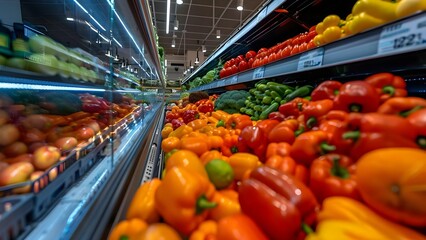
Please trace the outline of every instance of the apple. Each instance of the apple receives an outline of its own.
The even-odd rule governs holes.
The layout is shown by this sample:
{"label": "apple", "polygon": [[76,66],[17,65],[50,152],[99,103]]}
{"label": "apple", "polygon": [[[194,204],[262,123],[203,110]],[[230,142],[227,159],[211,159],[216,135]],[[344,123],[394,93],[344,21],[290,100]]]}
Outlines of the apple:
{"label": "apple", "polygon": [[70,74],[73,79],[78,80],[80,79],[81,72],[79,67],[73,63],[69,63],[68,66],[69,64],[69,69],[71,74]]}
{"label": "apple", "polygon": [[16,156],[27,153],[28,152],[28,148],[26,144],[22,142],[18,141],[7,146],[2,149],[2,153],[6,156],[10,158],[16,157]]}
{"label": "apple", "polygon": [[6,146],[11,144],[19,139],[20,135],[20,133],[17,127],[13,124],[7,124],[0,126],[0,146]]}
{"label": "apple", "polygon": [[32,163],[33,161],[33,155],[31,154],[25,153],[15,157],[9,158],[4,159],[3,161],[8,163],[11,164],[19,162],[27,162]]}
{"label": "apple", "polygon": [[68,78],[70,77],[71,73],[69,64],[63,61],[58,61],[59,74],[61,77]]}
{"label": "apple", "polygon": [[80,67],[81,77],[82,80],[84,81],[88,81],[89,77],[89,75],[88,70],[84,67]]}
{"label": "apple", "polygon": [[45,170],[52,166],[54,164],[59,161],[61,154],[60,150],[56,147],[52,146],[45,146],[38,148],[34,153],[34,160],[33,160],[35,168],[39,170]]}
{"label": "apple", "polygon": [[27,162],[19,162],[10,165],[2,170],[0,173],[0,186],[5,186],[7,185],[14,184],[22,182],[29,180],[30,176],[34,171],[34,168],[32,164]]}
{"label": "apple", "polygon": [[21,58],[11,58],[7,60],[6,65],[7,66],[14,68],[21,69],[26,69],[26,63],[27,63],[25,59]]}
{"label": "apple", "polygon": [[97,83],[96,82],[98,78],[98,77],[97,73],[93,70],[89,70],[89,81],[93,83]]}
{"label": "apple", "polygon": [[32,54],[27,61],[27,69],[36,72],[42,73],[51,76],[56,75],[58,72],[58,61],[56,57],[52,55],[48,54]]}
{"label": "apple", "polygon": [[73,137],[64,137],[56,140],[54,144],[55,146],[63,151],[67,151],[72,149],[76,147],[78,143],[77,139]]}

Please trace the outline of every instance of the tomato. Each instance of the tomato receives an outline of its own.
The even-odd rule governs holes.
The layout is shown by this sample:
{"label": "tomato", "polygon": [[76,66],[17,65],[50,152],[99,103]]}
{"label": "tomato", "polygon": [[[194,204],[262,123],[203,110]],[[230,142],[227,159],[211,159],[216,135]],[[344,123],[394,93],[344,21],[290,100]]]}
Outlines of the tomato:
{"label": "tomato", "polygon": [[286,47],[291,45],[292,41],[292,39],[289,39],[283,42],[283,43],[285,46]]}
{"label": "tomato", "polygon": [[330,26],[332,27],[328,27],[323,33],[323,36],[326,43],[332,42],[337,40],[340,39],[341,35],[341,29],[337,26]]}
{"label": "tomato", "polygon": [[299,47],[299,52],[303,52],[307,50],[307,43],[303,42],[305,43],[300,44]]}
{"label": "tomato", "polygon": [[314,30],[312,31],[310,31],[307,35],[307,42],[311,41],[317,34],[318,33]]}
{"label": "tomato", "polygon": [[271,54],[268,59],[269,62],[272,62],[277,60],[277,55],[275,52]]}
{"label": "tomato", "polygon": [[233,58],[229,60],[229,67],[233,67],[231,66],[235,65],[235,59]]}
{"label": "tomato", "polygon": [[234,74],[238,72],[238,67],[235,65],[234,64],[231,68],[230,75]]}
{"label": "tomato", "polygon": [[244,60],[243,60],[239,63],[238,68],[238,69],[240,72],[248,69],[249,68],[247,62]]}
{"label": "tomato", "polygon": [[308,42],[307,35],[307,33],[302,33],[304,34],[300,34],[299,37],[299,41],[300,41],[299,45],[303,43]]}
{"label": "tomato", "polygon": [[311,39],[307,45],[307,50],[312,49],[316,47],[314,40],[312,38],[312,41]]}
{"label": "tomato", "polygon": [[316,27],[315,25],[313,26],[309,29],[309,32],[315,31]]}
{"label": "tomato", "polygon": [[326,29],[333,26],[338,26],[340,22],[340,17],[336,15],[330,15],[325,18],[324,19],[322,23],[323,23],[324,29]]}
{"label": "tomato", "polygon": [[223,69],[225,69],[231,66],[230,63],[229,59],[228,61],[225,62],[223,66]]}
{"label": "tomato", "polygon": [[259,62],[260,60],[259,59],[255,59],[252,64],[251,67],[254,68],[258,67],[259,66]]}
{"label": "tomato", "polygon": [[300,36],[295,36],[297,37],[292,38],[292,43],[290,43],[294,46],[301,44],[300,43]]}
{"label": "tomato", "polygon": [[248,59],[253,58],[256,56],[256,52],[252,50],[251,50],[247,52],[245,56],[247,60]]}
{"label": "tomato", "polygon": [[245,60],[243,55],[240,55],[236,57],[235,60],[235,65],[238,65],[241,61]]}
{"label": "tomato", "polygon": [[249,69],[253,67],[252,66],[255,60],[253,59],[255,58],[250,58],[247,63]]}
{"label": "tomato", "polygon": [[267,52],[268,49],[266,48],[262,48],[258,50],[258,54],[263,52]]}
{"label": "tomato", "polygon": [[290,55],[293,55],[299,53],[299,47],[300,46],[297,45],[293,46],[293,47],[291,51]]}
{"label": "tomato", "polygon": [[225,66],[219,73],[220,78],[222,78],[226,77],[226,71]]}

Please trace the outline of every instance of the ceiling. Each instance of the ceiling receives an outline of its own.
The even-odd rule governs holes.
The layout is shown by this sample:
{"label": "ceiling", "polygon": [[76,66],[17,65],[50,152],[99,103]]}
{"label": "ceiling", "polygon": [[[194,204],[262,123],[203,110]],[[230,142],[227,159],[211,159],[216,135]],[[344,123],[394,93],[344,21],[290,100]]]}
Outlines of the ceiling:
{"label": "ceiling", "polygon": [[[237,5],[237,0],[184,0],[182,5],[178,5],[175,0],[171,0],[170,13],[170,32],[166,35],[167,0],[149,0],[152,9],[153,21],[155,27],[156,25],[160,45],[165,49],[165,53],[169,55],[184,55],[184,51],[201,51],[201,45],[205,45],[207,52],[203,55],[208,56],[224,41],[235,31],[253,14],[268,0],[245,0],[243,12],[236,9]],[[173,30],[175,19],[179,21],[179,27],[177,31]],[[176,35],[176,44],[175,48],[170,47],[174,36],[172,35]],[[220,30],[221,35],[220,39],[216,39],[216,30]]]}

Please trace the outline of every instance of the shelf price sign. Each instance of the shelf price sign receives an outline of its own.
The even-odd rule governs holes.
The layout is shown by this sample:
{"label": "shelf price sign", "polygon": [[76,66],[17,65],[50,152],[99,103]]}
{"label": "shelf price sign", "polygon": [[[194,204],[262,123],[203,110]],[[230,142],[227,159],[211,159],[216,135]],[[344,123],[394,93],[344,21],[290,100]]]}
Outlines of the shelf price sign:
{"label": "shelf price sign", "polygon": [[322,65],[324,53],[324,49],[322,48],[316,48],[318,49],[314,49],[302,54],[299,59],[297,70],[302,70],[315,67],[318,67]]}
{"label": "shelf price sign", "polygon": [[421,46],[426,46],[426,18],[422,18],[412,19],[411,21],[400,23],[396,23],[386,27],[384,27],[380,35],[380,38],[378,46],[378,54],[383,53],[399,51],[413,49],[417,48]]}
{"label": "shelf price sign", "polygon": [[236,75],[232,77],[230,81],[230,84],[237,84],[238,80],[238,75]]}
{"label": "shelf price sign", "polygon": [[264,66],[262,66],[257,68],[256,68],[253,73],[253,79],[259,79],[264,77],[264,70],[265,70]]}

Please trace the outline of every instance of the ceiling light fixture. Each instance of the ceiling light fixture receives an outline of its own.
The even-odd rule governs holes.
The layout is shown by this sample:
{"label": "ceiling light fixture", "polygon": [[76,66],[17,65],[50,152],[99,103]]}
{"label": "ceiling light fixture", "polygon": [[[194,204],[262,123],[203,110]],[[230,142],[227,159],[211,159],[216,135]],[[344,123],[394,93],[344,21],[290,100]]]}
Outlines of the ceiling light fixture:
{"label": "ceiling light fixture", "polygon": [[220,34],[220,30],[218,29],[216,32],[216,38],[219,39],[221,38]]}
{"label": "ceiling light fixture", "polygon": [[75,19],[71,17],[67,17],[66,20],[71,21],[75,21]]}
{"label": "ceiling light fixture", "polygon": [[207,50],[206,51],[206,46],[204,45],[202,45],[202,51],[204,54]]}
{"label": "ceiling light fixture", "polygon": [[166,23],[166,34],[169,34],[170,17],[170,4],[171,0],[167,0],[167,8]]}
{"label": "ceiling light fixture", "polygon": [[199,62],[198,51],[197,50],[197,55],[194,62],[196,64],[200,63]]}
{"label": "ceiling light fixture", "polygon": [[179,22],[178,19],[175,19],[174,26],[174,30],[178,30],[179,26]]}
{"label": "ceiling light fixture", "polygon": [[237,0],[237,4],[238,2],[237,6],[237,10],[239,11],[243,11],[243,0]]}
{"label": "ceiling light fixture", "polygon": [[171,47],[174,48],[175,48],[175,39],[173,39],[172,42]]}
{"label": "ceiling light fixture", "polygon": [[107,50],[105,54],[105,56],[110,57],[112,57],[110,50]]}
{"label": "ceiling light fixture", "polygon": [[106,30],[91,14],[76,0],[73,1],[90,17],[103,31],[107,31]]}
{"label": "ceiling light fixture", "polygon": [[183,4],[183,0],[178,0],[175,2],[179,5]]}

